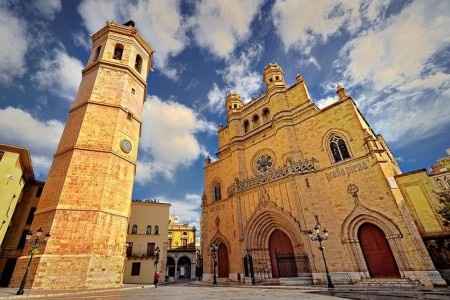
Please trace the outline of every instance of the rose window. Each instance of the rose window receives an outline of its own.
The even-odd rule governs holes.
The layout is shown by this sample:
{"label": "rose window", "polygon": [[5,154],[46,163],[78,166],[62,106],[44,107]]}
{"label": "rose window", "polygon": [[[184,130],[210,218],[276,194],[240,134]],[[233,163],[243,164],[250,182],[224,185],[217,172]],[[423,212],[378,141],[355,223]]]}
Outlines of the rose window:
{"label": "rose window", "polygon": [[265,173],[271,169],[273,165],[273,161],[271,156],[266,154],[263,154],[257,159],[256,164],[256,168],[259,173]]}

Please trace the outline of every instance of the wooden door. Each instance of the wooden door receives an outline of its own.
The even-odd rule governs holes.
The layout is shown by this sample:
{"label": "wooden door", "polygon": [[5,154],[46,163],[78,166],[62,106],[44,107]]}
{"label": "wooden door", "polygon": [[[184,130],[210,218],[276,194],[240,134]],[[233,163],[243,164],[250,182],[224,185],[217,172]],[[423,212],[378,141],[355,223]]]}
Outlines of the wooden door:
{"label": "wooden door", "polygon": [[378,278],[399,278],[400,274],[396,262],[384,233],[381,229],[374,225],[369,223],[365,223],[359,228],[358,237],[371,277]]}
{"label": "wooden door", "polygon": [[289,238],[285,233],[280,230],[276,229],[272,233],[269,239],[269,251],[271,263],[272,271],[272,278],[287,277],[297,277],[297,270],[295,257],[293,249],[292,244]]}
{"label": "wooden door", "polygon": [[229,276],[229,266],[228,253],[227,248],[224,243],[221,243],[218,248],[218,277],[221,278],[228,278]]}

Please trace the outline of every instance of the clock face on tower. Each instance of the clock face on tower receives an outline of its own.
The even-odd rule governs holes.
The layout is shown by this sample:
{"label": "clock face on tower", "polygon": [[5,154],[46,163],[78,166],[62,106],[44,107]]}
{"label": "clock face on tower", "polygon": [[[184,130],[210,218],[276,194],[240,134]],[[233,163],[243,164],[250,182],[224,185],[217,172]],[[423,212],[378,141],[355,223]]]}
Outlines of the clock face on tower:
{"label": "clock face on tower", "polygon": [[129,153],[130,153],[132,149],[132,145],[130,141],[126,139],[122,139],[120,143],[120,147],[123,152],[128,154]]}
{"label": "clock face on tower", "polygon": [[256,163],[256,170],[261,174],[267,173],[273,166],[273,160],[271,156],[267,154],[263,154],[257,158]]}

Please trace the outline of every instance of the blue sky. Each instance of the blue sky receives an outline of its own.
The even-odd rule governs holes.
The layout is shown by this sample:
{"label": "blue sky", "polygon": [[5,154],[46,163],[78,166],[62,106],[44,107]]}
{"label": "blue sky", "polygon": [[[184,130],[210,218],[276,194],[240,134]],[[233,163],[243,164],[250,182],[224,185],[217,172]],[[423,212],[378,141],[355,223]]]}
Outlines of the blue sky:
{"label": "blue sky", "polygon": [[147,100],[144,109],[144,123],[134,198],[156,198],[173,203],[172,211],[184,222],[198,223],[200,200],[203,189],[203,161],[206,155],[214,156],[216,151],[216,127],[225,122],[224,97],[228,90],[237,90],[246,101],[263,93],[262,70],[267,63],[276,62],[283,67],[289,84],[299,72],[305,77],[313,99],[321,108],[335,101],[335,87],[339,82],[345,86],[375,130],[386,138],[404,170],[428,167],[450,147],[450,1],[400,1],[396,0],[312,1],[291,0],[215,1],[138,0],[134,1],[71,1],[49,0],[24,1],[2,0],[0,6],[0,142],[16,144],[30,149],[37,177],[44,180],[61,134],[70,104],[74,97],[81,77],[81,70],[88,57],[90,49],[89,35],[102,27],[107,19],[123,22],[133,18],[142,34],[155,50],[155,71],[149,75]]}

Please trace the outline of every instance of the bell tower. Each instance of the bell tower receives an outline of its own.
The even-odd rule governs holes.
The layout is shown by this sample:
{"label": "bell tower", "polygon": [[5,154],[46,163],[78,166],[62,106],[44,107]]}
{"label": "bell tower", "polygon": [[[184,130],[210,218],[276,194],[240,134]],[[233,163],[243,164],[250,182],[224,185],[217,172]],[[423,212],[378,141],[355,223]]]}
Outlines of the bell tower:
{"label": "bell tower", "polygon": [[269,93],[275,90],[284,90],[286,87],[286,83],[284,79],[284,73],[281,67],[277,64],[272,63],[265,66],[263,75],[263,79],[267,87],[267,89]]}
{"label": "bell tower", "polygon": [[[51,235],[47,242],[35,252],[26,281],[26,287],[42,289],[67,289],[121,287],[127,229],[136,165],[138,147],[142,121],[142,113],[147,87],[146,79],[151,67],[153,50],[134,27],[134,22],[130,21],[123,25],[111,21],[92,36],[92,49],[90,57],[82,73],[82,80],[76,97],[70,108],[68,118],[62,135],[37,209],[31,232],[35,232],[40,228]],[[26,268],[30,246],[27,241],[22,257],[18,259],[10,286],[18,286]]]}

